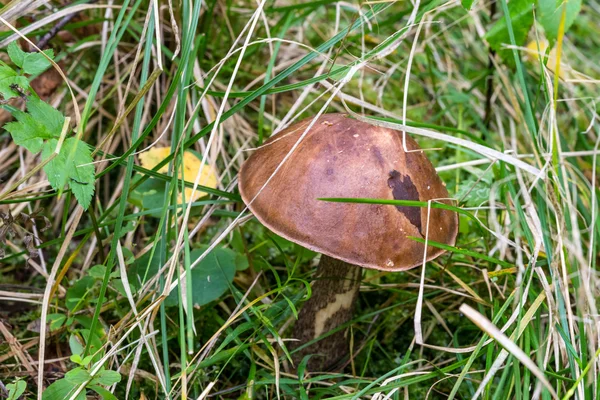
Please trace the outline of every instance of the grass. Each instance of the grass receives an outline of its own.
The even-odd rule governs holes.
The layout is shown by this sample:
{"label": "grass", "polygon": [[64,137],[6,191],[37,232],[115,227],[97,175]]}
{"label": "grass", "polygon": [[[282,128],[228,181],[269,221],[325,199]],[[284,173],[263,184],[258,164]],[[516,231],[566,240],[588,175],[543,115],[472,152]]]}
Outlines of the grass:
{"label": "grass", "polygon": [[[96,192],[90,207],[84,211],[69,190],[53,191],[40,167],[42,160],[14,144],[9,133],[0,130],[0,212],[40,214],[49,219],[50,228],[22,223],[1,245],[6,254],[0,260],[0,394],[18,379],[26,381],[25,398],[76,398],[79,393],[120,398],[371,398],[596,399],[600,350],[598,342],[598,157],[600,145],[598,117],[598,25],[600,6],[596,1],[584,4],[571,26],[567,11],[577,3],[572,0],[557,8],[556,50],[537,56],[521,41],[522,21],[511,10],[515,3],[499,0],[490,20],[490,2],[476,2],[468,12],[459,3],[434,0],[416,2],[226,1],[161,2],[133,0],[107,6],[106,2],[84,2],[85,6],[51,2],[57,9],[82,8],[50,41],[66,79],[60,78],[45,99],[73,120],[77,135],[93,148],[96,165]],[[353,350],[342,372],[306,372],[302,363],[293,374],[289,360],[290,329],[310,287],[317,255],[269,232],[244,208],[237,190],[237,172],[249,152],[284,125],[323,112],[347,112],[360,119],[409,132],[425,150],[456,201],[461,227],[456,246],[431,243],[449,251],[424,267],[398,273],[365,270],[355,317],[348,325]],[[0,15],[34,44],[57,24],[52,8],[14,2],[0,11]],[[177,179],[186,149],[194,151],[204,167],[216,170],[217,187]],[[498,19],[506,23],[506,40],[501,52],[491,50],[484,36]],[[152,170],[141,165],[139,153],[166,145],[171,154]],[[546,31],[537,16],[526,42],[542,43]],[[208,194],[189,203],[177,204],[184,187]],[[19,36],[7,27],[0,32],[0,42],[6,44]],[[62,379],[67,389],[60,395],[44,389]],[[30,232],[37,238],[32,252],[19,233]],[[322,199],[393,205],[379,199]],[[422,202],[403,202],[403,206],[429,206]],[[116,371],[121,380],[116,384],[108,371]],[[24,107],[19,99],[11,107]]]}

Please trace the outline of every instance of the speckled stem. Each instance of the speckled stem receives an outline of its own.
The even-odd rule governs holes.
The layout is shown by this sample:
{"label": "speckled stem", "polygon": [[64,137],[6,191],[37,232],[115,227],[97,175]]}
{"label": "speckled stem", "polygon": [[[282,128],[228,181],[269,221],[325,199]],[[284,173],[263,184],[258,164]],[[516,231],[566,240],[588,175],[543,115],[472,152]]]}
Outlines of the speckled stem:
{"label": "speckled stem", "polygon": [[[361,268],[355,265],[326,256],[322,255],[312,287],[312,296],[302,307],[299,313],[299,317],[294,327],[292,337],[300,340],[293,343],[292,348],[297,348],[309,342],[326,334],[330,331],[349,321],[352,317],[355,301],[359,293],[361,274]],[[311,354],[307,369],[313,371],[327,370],[334,367],[349,352],[348,329],[344,328],[294,353],[294,361],[296,368],[305,356]]]}

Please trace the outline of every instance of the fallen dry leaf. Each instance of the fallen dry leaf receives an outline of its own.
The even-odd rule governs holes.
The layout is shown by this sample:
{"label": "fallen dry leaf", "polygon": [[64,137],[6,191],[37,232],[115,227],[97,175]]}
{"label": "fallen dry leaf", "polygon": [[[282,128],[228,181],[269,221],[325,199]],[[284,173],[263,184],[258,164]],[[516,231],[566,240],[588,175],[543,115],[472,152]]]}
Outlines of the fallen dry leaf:
{"label": "fallen dry leaf", "polygon": [[[167,157],[171,152],[171,147],[155,147],[138,155],[142,166],[147,169],[152,169]],[[187,182],[193,183],[201,166],[201,160],[190,151],[185,151],[183,155],[183,179]],[[199,185],[213,188],[217,188],[217,175],[213,168],[209,165],[205,165],[202,169],[202,174],[199,181]],[[185,192],[185,198],[187,202],[195,201],[199,198],[209,194],[197,189],[192,199],[192,188],[186,187]],[[168,172],[168,164],[158,170],[158,172],[165,174]],[[179,204],[183,203],[181,192],[179,198]],[[181,170],[177,177],[182,178]]]}

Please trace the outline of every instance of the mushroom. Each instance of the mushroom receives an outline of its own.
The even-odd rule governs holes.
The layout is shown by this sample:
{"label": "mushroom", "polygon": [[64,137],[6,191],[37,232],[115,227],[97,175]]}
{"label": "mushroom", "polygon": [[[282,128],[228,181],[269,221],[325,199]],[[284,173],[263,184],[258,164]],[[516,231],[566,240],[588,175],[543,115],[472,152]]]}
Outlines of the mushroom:
{"label": "mushroom", "polygon": [[[443,253],[442,249],[428,246],[426,253],[423,244],[409,238],[418,237],[453,245],[457,234],[458,220],[455,212],[436,208],[428,208],[374,204],[342,203],[322,201],[318,198],[364,198],[426,201],[432,199],[448,199],[448,192],[432,165],[415,141],[406,134],[405,141],[408,152],[404,151],[402,132],[355,120],[344,114],[326,114],[320,116],[280,168],[276,170],[308,127],[313,118],[296,123],[268,140],[249,157],[242,167],[239,176],[239,189],[243,200],[259,221],[272,231],[289,240],[322,254],[317,270],[311,298],[303,305],[293,330],[293,337],[299,340],[292,346],[297,348],[348,322],[351,318],[361,279],[361,267],[385,271],[402,271],[421,265],[424,258],[431,260]],[[347,329],[339,330],[295,352],[293,361],[297,362],[308,354],[313,354],[308,364],[309,370],[331,369],[348,351]]]}

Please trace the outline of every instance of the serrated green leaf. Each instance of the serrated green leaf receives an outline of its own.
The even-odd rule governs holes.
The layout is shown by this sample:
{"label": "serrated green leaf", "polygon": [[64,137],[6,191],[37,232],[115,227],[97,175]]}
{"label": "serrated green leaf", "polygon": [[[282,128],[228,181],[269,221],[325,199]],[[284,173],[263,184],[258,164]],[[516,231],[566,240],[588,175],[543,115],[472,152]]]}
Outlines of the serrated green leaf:
{"label": "serrated green leaf", "polygon": [[51,62],[46,58],[46,56],[52,59],[54,58],[54,53],[52,49],[43,51],[44,54],[40,53],[27,53],[24,58],[22,68],[25,73],[31,75],[37,75],[45,71],[49,67],[51,66]]}
{"label": "serrated green leaf", "polygon": [[552,47],[557,38],[563,11],[563,3],[566,8],[566,13],[564,30],[566,33],[575,20],[581,9],[582,4],[582,0],[538,0],[536,9],[539,20],[544,29],[547,38],[551,43]]}
{"label": "serrated green leaf", "polygon": [[121,381],[121,375],[119,372],[110,370],[100,370],[92,380],[91,384],[96,384],[108,386]]}
{"label": "serrated green leaf", "polygon": [[91,151],[85,143],[80,141],[75,138],[71,138],[74,146],[77,146],[72,163],[72,172],[70,177],[69,186],[76,198],[83,208],[87,210],[91,202],[95,189],[95,169],[92,163],[93,159],[91,155]]}
{"label": "serrated green leaf", "polygon": [[17,72],[12,68],[4,63],[0,63],[0,80],[6,78],[18,76]]}
{"label": "serrated green leaf", "polygon": [[[533,24],[533,10],[534,0],[511,0],[508,4],[509,13],[513,30],[515,37],[515,41],[517,46],[523,45],[527,38],[528,33]],[[503,15],[489,30],[485,36],[485,38],[492,48],[506,61],[513,63],[510,51],[502,47],[505,45],[510,45],[509,35],[505,17]]]}
{"label": "serrated green leaf", "polygon": [[54,138],[59,138],[61,134],[65,119],[62,113],[44,101],[38,98],[32,97],[27,104],[27,110],[35,120],[44,125]]}
{"label": "serrated green leaf", "polygon": [[[57,156],[49,162],[44,168],[51,186],[56,190],[62,189],[66,183],[77,200],[84,209],[88,208],[94,193],[95,171],[90,151],[86,144],[73,137],[65,140]],[[46,159],[50,157],[57,147],[58,141],[55,139],[51,139],[44,144],[42,152],[42,159]],[[68,158],[72,158],[71,162]]]}
{"label": "serrated green leaf", "polygon": [[27,54],[17,45],[16,41],[14,41],[9,44],[7,48],[8,54],[12,62],[20,68],[23,66],[23,62],[25,57]]}
{"label": "serrated green leaf", "polygon": [[10,133],[15,144],[25,147],[29,151],[35,154],[39,152],[42,148],[44,140],[52,138],[52,134],[47,129],[44,125],[40,124],[37,119],[34,118],[29,114],[20,111],[16,111],[12,114],[16,117],[17,121],[11,122],[4,125],[4,129]]}
{"label": "serrated green leaf", "polygon": [[[53,383],[43,392],[42,397],[43,400],[60,400],[69,399],[73,393],[77,390],[78,386],[70,382],[65,378],[57,380]],[[81,391],[75,399],[76,400],[85,400],[86,398],[85,390]]]}
{"label": "serrated green leaf", "polygon": [[[56,190],[62,188],[66,182],[67,171],[66,170],[66,158],[65,158],[62,150],[43,168],[47,175],[50,185]],[[42,151],[42,159],[45,160],[49,158],[56,151],[58,144],[58,140],[52,139],[44,143]]]}
{"label": "serrated green leaf", "polygon": [[[191,289],[193,304],[197,306],[201,306],[219,298],[224,293],[228,290],[236,272],[236,253],[229,249],[218,247],[211,251],[195,268],[191,270],[192,278],[192,287]],[[198,258],[204,253],[208,246],[204,246],[201,248],[193,250],[190,254],[190,258],[193,263]],[[178,304],[178,297],[175,290],[166,300],[165,304],[170,306]]]}
{"label": "serrated green leaf", "polygon": [[31,98],[27,105],[29,113],[25,113],[21,111],[14,111],[13,114],[18,121],[5,124],[5,129],[10,132],[13,139],[16,144],[24,147],[28,150],[35,154],[41,150],[45,139],[58,138],[61,133],[64,121],[64,117],[61,113],[45,102],[37,98]]}
{"label": "serrated green leaf", "polygon": [[[29,90],[29,82],[26,77],[14,75],[15,76],[7,76],[3,78],[0,78],[0,93],[5,101],[15,97],[19,96],[19,92],[12,89],[11,86],[16,85],[23,91]],[[1,72],[0,76],[2,76]]]}

